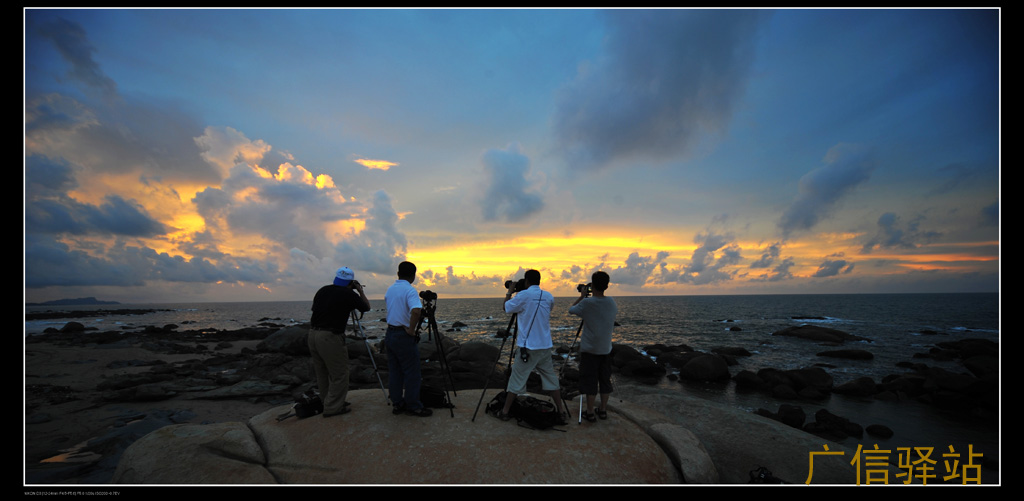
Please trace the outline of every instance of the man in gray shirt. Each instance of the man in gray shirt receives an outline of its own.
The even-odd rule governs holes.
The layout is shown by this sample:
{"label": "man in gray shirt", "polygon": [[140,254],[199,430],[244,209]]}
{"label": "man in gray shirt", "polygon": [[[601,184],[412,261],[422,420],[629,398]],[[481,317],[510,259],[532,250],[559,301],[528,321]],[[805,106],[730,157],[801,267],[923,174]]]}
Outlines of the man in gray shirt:
{"label": "man in gray shirt", "polygon": [[[589,422],[595,422],[598,418],[607,419],[607,403],[612,390],[611,379],[611,341],[617,309],[614,299],[605,295],[610,281],[609,275],[601,270],[593,274],[591,288],[594,296],[589,298],[586,290],[581,291],[581,295],[570,308],[569,313],[582,317],[583,323],[580,345],[580,392],[586,396],[587,410],[583,417]],[[599,391],[601,395],[601,402],[599,407],[595,409],[596,396]]]}

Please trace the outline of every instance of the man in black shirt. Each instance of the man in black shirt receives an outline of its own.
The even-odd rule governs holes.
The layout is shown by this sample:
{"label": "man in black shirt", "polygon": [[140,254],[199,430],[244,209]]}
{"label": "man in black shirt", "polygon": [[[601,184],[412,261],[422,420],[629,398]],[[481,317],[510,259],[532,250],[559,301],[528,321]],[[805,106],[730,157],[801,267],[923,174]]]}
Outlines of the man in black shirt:
{"label": "man in black shirt", "polygon": [[327,417],[348,413],[350,409],[345,401],[349,385],[348,352],[345,341],[345,332],[349,316],[354,309],[365,313],[371,308],[360,283],[355,280],[353,271],[346,266],[337,270],[333,283],[320,288],[314,297],[308,339],[309,350],[317,379],[317,383],[324,406],[323,416]]}

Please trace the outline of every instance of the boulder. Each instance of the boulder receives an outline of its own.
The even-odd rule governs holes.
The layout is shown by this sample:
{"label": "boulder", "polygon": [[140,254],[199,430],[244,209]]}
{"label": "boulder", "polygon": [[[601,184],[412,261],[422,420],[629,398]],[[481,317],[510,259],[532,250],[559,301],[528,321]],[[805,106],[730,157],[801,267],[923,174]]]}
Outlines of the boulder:
{"label": "boulder", "polygon": [[166,426],[144,436],[126,449],[113,475],[113,483],[130,484],[257,484],[276,483],[271,473],[264,465],[266,458],[254,434],[245,423],[229,422],[201,425],[183,424]]}
{"label": "boulder", "polygon": [[257,351],[262,352],[275,352],[288,354],[290,355],[309,356],[308,340],[307,340],[309,329],[308,325],[297,325],[278,330],[274,332],[261,341],[257,346]]}
{"label": "boulder", "polygon": [[680,370],[680,377],[690,380],[709,381],[727,380],[731,377],[726,362],[722,357],[710,354],[699,354],[683,366]]}
{"label": "boulder", "polygon": [[800,326],[792,326],[772,333],[773,336],[787,336],[835,344],[841,344],[847,341],[870,341],[869,339],[857,336],[835,329],[812,325],[802,325]]}

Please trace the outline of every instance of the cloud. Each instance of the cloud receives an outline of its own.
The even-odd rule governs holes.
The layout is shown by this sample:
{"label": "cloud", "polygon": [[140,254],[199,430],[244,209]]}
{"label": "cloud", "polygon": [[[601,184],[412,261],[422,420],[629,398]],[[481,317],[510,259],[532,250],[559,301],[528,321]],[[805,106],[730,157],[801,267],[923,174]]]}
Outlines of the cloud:
{"label": "cloud", "polygon": [[784,236],[788,237],[792,232],[810,229],[824,219],[830,216],[839,200],[855,188],[869,179],[875,163],[871,156],[856,147],[841,144],[830,149],[825,158],[826,166],[808,172],[799,180],[799,192],[793,202],[784,212],[778,224]]}
{"label": "cloud", "polygon": [[95,50],[80,25],[60,18],[55,18],[45,22],[31,24],[33,28],[26,29],[26,50],[38,49],[47,44],[53,45],[63,61],[68,64],[67,79],[95,92],[69,94],[41,93],[26,85],[25,107],[26,153],[43,155],[52,159],[62,159],[93,176],[81,176],[93,185],[112,182],[111,177],[118,175],[134,175],[200,182],[215,182],[219,179],[214,169],[201,156],[194,137],[203,129],[194,117],[183,111],[181,104],[120,96],[114,81],[104,74],[92,57]]}
{"label": "cloud", "polygon": [[996,202],[983,208],[980,214],[981,222],[980,224],[984,226],[999,226],[999,203]]}
{"label": "cloud", "polygon": [[725,132],[737,104],[745,91],[753,59],[755,37],[764,15],[761,11],[719,10],[629,10],[607,12],[609,31],[603,57],[581,69],[575,80],[560,92],[554,119],[554,134],[570,166],[577,168],[601,168],[631,158],[662,161],[694,153],[703,139],[716,137]]}
{"label": "cloud", "polygon": [[31,155],[26,159],[25,222],[26,232],[37,234],[56,234],[154,237],[163,234],[169,229],[154,218],[140,204],[127,200],[116,194],[105,195],[99,205],[80,202],[70,197],[67,193],[79,185],[74,177],[74,169],[63,160],[51,160],[39,155]]}
{"label": "cloud", "polygon": [[369,169],[374,170],[374,169],[387,171],[392,167],[400,165],[398,163],[384,160],[367,159],[360,158],[353,161]]}
{"label": "cloud", "polygon": [[61,18],[56,18],[36,26],[36,33],[43,38],[51,41],[60,54],[71,66],[68,75],[71,79],[85,84],[87,88],[95,89],[108,96],[113,96],[116,92],[117,87],[114,81],[106,76],[92,57],[95,50],[89,41],[84,30],[80,25]]}
{"label": "cloud", "polygon": [[94,50],[80,27],[61,19],[37,26],[27,43],[36,49],[51,42],[69,68],[66,77],[93,92],[72,95],[26,91],[25,162],[26,287],[109,285],[138,286],[153,281],[206,284],[221,283],[271,284],[297,277],[302,280],[335,266],[337,258],[366,271],[393,273],[407,246],[388,194],[379,190],[366,201],[344,196],[328,175],[317,175],[295,163],[291,155],[230,127],[204,127],[180,105],[119,96],[115,82],[105,75],[92,58]]}
{"label": "cloud", "polygon": [[215,166],[223,177],[227,177],[234,166],[240,163],[255,165],[263,164],[263,158],[271,149],[270,145],[261,140],[251,141],[241,132],[231,127],[225,127],[221,128],[209,126],[204,129],[202,136],[193,139],[200,152],[200,156],[211,165]]}
{"label": "cloud", "polygon": [[639,286],[643,286],[651,275],[663,264],[665,260],[670,254],[666,251],[660,251],[654,256],[640,256],[638,252],[634,251],[628,256],[624,262],[625,266],[620,266],[608,271],[611,281],[617,284]]}
{"label": "cloud", "polygon": [[366,213],[365,228],[352,238],[348,238],[337,245],[335,257],[338,262],[352,263],[349,266],[380,274],[391,274],[395,272],[399,263],[404,260],[408,244],[405,235],[397,229],[398,215],[392,206],[392,199],[385,191],[381,190],[373,194],[371,205]]}
{"label": "cloud", "polygon": [[818,270],[810,276],[814,278],[820,278],[836,276],[840,274],[847,274],[851,273],[854,267],[854,263],[842,259],[844,253],[838,253],[827,257],[819,266]]}
{"label": "cloud", "polygon": [[893,213],[889,212],[879,217],[877,224],[879,228],[876,234],[862,245],[861,253],[870,253],[874,248],[907,249],[917,248],[920,242],[932,241],[942,235],[938,232],[924,232],[919,230],[920,222],[925,218],[921,216],[903,225],[898,216]]}
{"label": "cloud", "polygon": [[750,264],[750,268],[757,269],[772,268],[769,273],[767,272],[757,277],[750,278],[753,281],[760,281],[775,282],[788,279],[793,278],[790,268],[795,264],[793,258],[784,258],[780,262],[782,242],[777,242],[768,246],[763,252],[760,258]]}
{"label": "cloud", "polygon": [[693,241],[699,245],[694,251],[688,264],[682,267],[671,269],[663,262],[659,264],[659,272],[656,278],[657,283],[686,283],[696,285],[705,285],[732,280],[738,274],[736,270],[727,270],[728,267],[737,265],[742,259],[740,247],[731,241],[733,236],[709,232],[696,235]]}
{"label": "cloud", "polygon": [[482,159],[485,183],[484,198],[480,201],[484,220],[489,221],[502,220],[508,222],[518,222],[524,220],[544,207],[542,196],[532,188],[528,176],[530,172],[530,159],[521,153],[518,144],[511,144],[505,149],[492,149],[485,152]]}

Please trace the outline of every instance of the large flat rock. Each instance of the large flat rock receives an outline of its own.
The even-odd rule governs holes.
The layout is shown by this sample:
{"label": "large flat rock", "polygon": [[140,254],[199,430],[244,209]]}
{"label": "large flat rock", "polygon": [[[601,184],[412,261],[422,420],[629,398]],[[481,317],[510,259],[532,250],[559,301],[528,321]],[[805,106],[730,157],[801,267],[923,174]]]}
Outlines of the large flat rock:
{"label": "large flat rock", "polygon": [[[454,396],[454,418],[448,410],[438,410],[429,418],[393,415],[380,390],[361,390],[348,393],[353,411],[342,416],[276,419],[291,406],[270,409],[244,423],[174,426],[142,438],[129,448],[114,477],[114,483],[169,484],[217,483],[350,484],[675,484],[684,482],[680,470],[658,442],[639,424],[611,407],[608,420],[579,424],[575,421],[557,430],[540,431],[517,425],[515,421],[503,422],[485,413],[485,407],[498,390],[487,391],[474,421],[473,416],[482,393],[478,390],[463,391]],[[228,430],[245,445],[230,446],[223,438]],[[257,444],[263,459],[262,465],[250,444]],[[225,430],[212,433],[202,429],[216,426]],[[671,429],[660,436],[676,435]]]}

